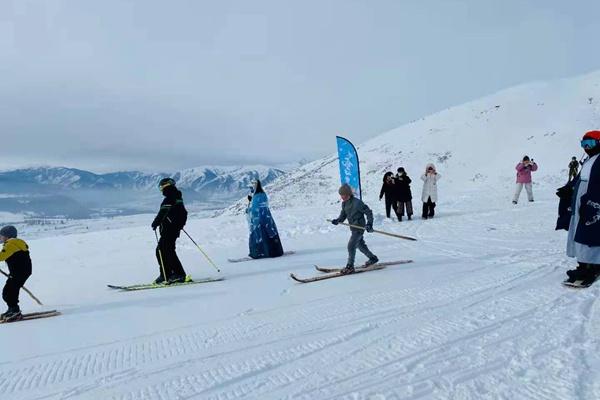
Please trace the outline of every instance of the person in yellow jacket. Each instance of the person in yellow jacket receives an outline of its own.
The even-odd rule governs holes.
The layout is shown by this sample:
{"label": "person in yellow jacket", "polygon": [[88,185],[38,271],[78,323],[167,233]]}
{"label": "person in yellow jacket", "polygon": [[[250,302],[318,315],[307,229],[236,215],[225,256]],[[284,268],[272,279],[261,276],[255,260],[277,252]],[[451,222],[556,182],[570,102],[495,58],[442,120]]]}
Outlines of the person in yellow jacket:
{"label": "person in yellow jacket", "polygon": [[2,294],[3,300],[7,303],[8,309],[6,312],[0,315],[0,320],[9,321],[21,320],[22,316],[19,306],[19,294],[20,290],[28,279],[32,272],[32,264],[29,252],[29,248],[25,241],[17,238],[17,229],[13,226],[6,226],[0,229],[0,242],[4,244],[0,254],[0,261],[5,261],[9,270],[9,276],[4,287]]}

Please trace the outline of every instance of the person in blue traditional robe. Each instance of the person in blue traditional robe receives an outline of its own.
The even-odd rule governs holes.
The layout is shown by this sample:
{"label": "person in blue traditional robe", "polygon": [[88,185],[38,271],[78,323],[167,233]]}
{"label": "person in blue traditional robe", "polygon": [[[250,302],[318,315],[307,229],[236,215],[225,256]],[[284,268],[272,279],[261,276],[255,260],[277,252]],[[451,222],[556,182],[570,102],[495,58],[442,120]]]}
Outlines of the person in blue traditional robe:
{"label": "person in blue traditional robe", "polygon": [[283,250],[282,246],[275,222],[269,208],[268,198],[262,187],[260,181],[256,180],[253,186],[253,196],[248,210],[250,225],[249,250],[249,256],[254,259],[263,258],[278,257],[283,255]]}

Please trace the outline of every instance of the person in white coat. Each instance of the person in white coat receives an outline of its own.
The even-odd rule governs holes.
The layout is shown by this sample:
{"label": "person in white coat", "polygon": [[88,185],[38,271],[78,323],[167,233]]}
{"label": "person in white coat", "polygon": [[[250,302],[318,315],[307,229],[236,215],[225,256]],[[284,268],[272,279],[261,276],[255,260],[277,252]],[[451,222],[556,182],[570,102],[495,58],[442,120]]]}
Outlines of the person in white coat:
{"label": "person in white coat", "polygon": [[442,176],[436,171],[434,164],[430,163],[426,165],[426,172],[420,177],[424,181],[422,195],[423,208],[422,217],[423,219],[434,218],[436,203],[438,199],[437,182]]}

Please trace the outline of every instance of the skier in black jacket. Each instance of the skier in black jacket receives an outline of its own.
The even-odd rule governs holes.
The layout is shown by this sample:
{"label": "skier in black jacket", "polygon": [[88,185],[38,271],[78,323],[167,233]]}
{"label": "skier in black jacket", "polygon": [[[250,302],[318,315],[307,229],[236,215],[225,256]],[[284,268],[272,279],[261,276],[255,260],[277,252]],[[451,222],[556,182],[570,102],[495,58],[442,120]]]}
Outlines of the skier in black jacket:
{"label": "skier in black jacket", "polygon": [[[156,255],[159,265],[160,275],[154,282],[158,284],[189,281],[182,265],[176,253],[176,248],[175,243],[187,221],[187,211],[184,205],[181,191],[176,188],[174,179],[169,178],[163,178],[159,183],[159,188],[165,197],[161,205],[160,209],[151,226],[154,231],[159,227],[160,239],[156,249]],[[163,267],[165,276],[163,275]]]}
{"label": "skier in black jacket", "polygon": [[9,275],[2,293],[2,297],[8,306],[8,310],[4,313],[0,315],[0,320],[7,322],[15,321],[23,318],[19,306],[19,294],[20,290],[28,279],[32,272],[32,264],[27,243],[17,237],[17,229],[13,226],[5,226],[0,231],[0,240],[3,244],[2,250],[0,250],[0,261],[5,261],[9,270]]}

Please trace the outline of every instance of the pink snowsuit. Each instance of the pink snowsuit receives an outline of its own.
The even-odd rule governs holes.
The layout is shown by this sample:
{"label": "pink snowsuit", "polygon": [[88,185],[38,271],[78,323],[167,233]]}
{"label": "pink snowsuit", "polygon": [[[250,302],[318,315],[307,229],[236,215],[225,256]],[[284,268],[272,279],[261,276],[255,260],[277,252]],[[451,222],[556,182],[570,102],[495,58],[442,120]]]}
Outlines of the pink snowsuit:
{"label": "pink snowsuit", "polygon": [[536,171],[537,171],[538,167],[536,163],[534,163],[528,164],[532,167],[530,168],[526,168],[524,164],[522,162],[518,164],[517,164],[516,168],[517,172],[517,178],[516,183],[526,184],[527,183],[532,183],[532,179],[531,172]]}
{"label": "pink snowsuit", "polygon": [[532,202],[534,201],[532,187],[532,179],[531,172],[538,170],[537,164],[533,162],[529,164],[529,168],[525,167],[525,166],[521,161],[516,167],[517,172],[516,187],[515,193],[513,199],[513,203],[517,204],[523,187],[525,187],[529,201]]}

